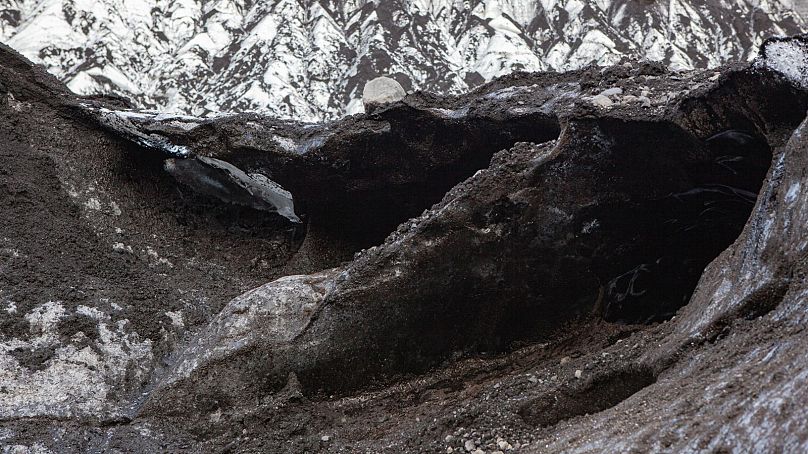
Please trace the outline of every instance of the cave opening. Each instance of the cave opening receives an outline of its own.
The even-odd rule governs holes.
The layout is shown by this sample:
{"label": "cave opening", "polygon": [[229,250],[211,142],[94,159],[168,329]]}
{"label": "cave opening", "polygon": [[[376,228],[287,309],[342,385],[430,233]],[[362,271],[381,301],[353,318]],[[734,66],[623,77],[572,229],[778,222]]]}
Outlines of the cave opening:
{"label": "cave opening", "polygon": [[[349,262],[356,252],[380,244],[403,223],[439,202],[451,189],[490,164],[491,158],[499,151],[509,149],[519,142],[544,143],[558,138],[561,128],[557,117],[540,111],[515,117],[497,118],[470,115],[460,118],[449,118],[434,112],[402,107],[378,110],[363,126],[352,126],[357,131],[343,137],[326,141],[321,148],[307,157],[305,169],[288,168],[283,175],[277,172],[272,176],[294,194],[296,207],[307,224],[304,243],[288,268],[293,273],[312,272]],[[296,177],[300,174],[314,175],[305,181]]]}
{"label": "cave opening", "polygon": [[731,73],[721,85],[700,95],[685,100],[678,105],[674,117],[676,123],[700,139],[709,154],[708,163],[691,169],[695,184],[689,190],[669,195],[635,210],[637,221],[647,223],[648,238],[647,247],[655,242],[671,253],[655,255],[650,253],[643,259],[613,267],[613,274],[604,280],[604,297],[599,306],[599,314],[607,321],[625,323],[651,323],[670,319],[678,309],[688,304],[705,268],[739,237],[751,214],[773,161],[773,153],[785,145],[804,118],[808,95],[789,84],[774,79],[762,81],[751,72]]}
{"label": "cave opening", "polygon": [[628,228],[628,223],[640,224],[645,235],[637,238],[640,253],[611,264],[614,274],[604,279],[604,293],[599,309],[605,321],[630,324],[646,324],[670,319],[682,307],[688,303],[705,268],[739,237],[752,211],[772,160],[772,150],[766,139],[752,130],[730,128],[714,134],[703,141],[710,158],[707,164],[691,169],[692,187],[687,190],[673,193],[632,206],[628,211],[618,211],[604,217],[615,229]]}
{"label": "cave opening", "polygon": [[566,388],[559,389],[554,399],[531,399],[522,404],[518,413],[521,418],[527,423],[534,426],[547,427],[553,426],[562,421],[579,416],[596,413],[615,406],[641,390],[657,382],[656,374],[647,367],[636,367],[634,368],[618,369],[595,377],[579,385]]}

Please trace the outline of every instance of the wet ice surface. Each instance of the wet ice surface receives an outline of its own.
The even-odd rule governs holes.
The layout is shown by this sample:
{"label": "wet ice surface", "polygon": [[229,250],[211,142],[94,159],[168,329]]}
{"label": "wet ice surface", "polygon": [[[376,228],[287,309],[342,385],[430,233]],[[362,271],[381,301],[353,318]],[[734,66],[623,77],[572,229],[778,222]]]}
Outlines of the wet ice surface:
{"label": "wet ice surface", "polygon": [[229,163],[218,159],[201,156],[186,159],[166,160],[165,169],[179,181],[201,192],[215,197],[226,202],[249,206],[262,210],[276,212],[292,222],[297,223],[301,222],[295,213],[292,194],[273,181],[261,174],[248,174]]}
{"label": "wet ice surface", "polygon": [[308,138],[298,145],[295,151],[298,154],[305,154],[308,152],[322,147],[327,140],[328,136],[324,134],[322,135],[318,135]]}
{"label": "wet ice surface", "polygon": [[[292,194],[262,174],[248,174],[227,162],[217,159],[194,155],[188,146],[175,143],[165,136],[155,133],[143,132],[144,126],[136,123],[142,121],[147,126],[151,124],[178,128],[184,131],[189,131],[203,122],[201,118],[182,115],[105,109],[84,106],[97,117],[102,124],[124,137],[146,148],[158,150],[174,158],[197,160],[201,165],[181,165],[175,161],[170,160],[166,162],[165,169],[180,180],[208,194],[227,202],[251,206],[264,210],[273,211],[298,224],[300,220],[295,213]],[[291,138],[278,135],[271,135],[272,140],[285,151],[300,153],[298,144]],[[263,130],[262,126],[257,123],[249,122],[256,129]]]}
{"label": "wet ice surface", "polygon": [[[159,115],[152,115],[139,112],[123,111],[118,111],[105,108],[96,109],[90,108],[90,112],[97,112],[96,116],[103,125],[113,130],[132,141],[147,148],[159,150],[171,156],[179,157],[183,158],[191,155],[192,151],[186,146],[173,143],[167,137],[154,133],[144,133],[131,121],[136,120],[150,120],[154,119]],[[187,126],[183,123],[182,129],[190,129],[194,126]]]}

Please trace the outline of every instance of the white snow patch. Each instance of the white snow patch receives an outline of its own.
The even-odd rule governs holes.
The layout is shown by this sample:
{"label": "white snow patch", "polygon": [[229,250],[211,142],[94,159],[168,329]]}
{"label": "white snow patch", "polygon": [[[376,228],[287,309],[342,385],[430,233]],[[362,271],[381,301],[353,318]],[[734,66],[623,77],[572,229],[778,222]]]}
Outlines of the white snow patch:
{"label": "white snow patch", "polygon": [[3,454],[52,454],[53,452],[44,445],[38,442],[31,445],[21,445],[23,444],[7,445],[3,446]]}
{"label": "white snow patch", "polygon": [[364,105],[361,99],[355,98],[349,101],[345,109],[345,114],[348,115],[360,114],[365,112]]}
{"label": "white snow patch", "polygon": [[537,85],[532,85],[530,86],[514,86],[503,88],[485,95],[485,99],[506,100],[520,93],[529,92]]}
{"label": "white snow patch", "polygon": [[0,248],[0,254],[1,256],[5,256],[13,258],[19,258],[23,256],[23,255],[19,250],[12,248]]}
{"label": "white snow patch", "polygon": [[100,211],[102,208],[101,203],[98,198],[92,197],[85,202],[85,206],[89,209],[96,211]]}
{"label": "white snow patch", "polygon": [[15,435],[14,431],[7,427],[0,427],[0,440],[6,440],[10,438],[13,438]]}
{"label": "white snow patch", "polygon": [[122,253],[128,253],[132,255],[133,251],[132,247],[120,242],[115,242],[117,243],[113,243],[112,248],[114,251]]}
{"label": "white snow patch", "polygon": [[[117,404],[108,400],[108,394],[113,388],[119,390],[125,387],[127,376],[131,374],[132,382],[138,383],[144,378],[153,359],[150,340],[141,340],[137,334],[125,332],[126,321],[120,321],[113,327],[109,316],[94,308],[81,305],[75,312],[92,318],[97,321],[98,338],[96,348],[71,342],[63,343],[57,328],[59,321],[69,314],[61,303],[51,301],[38,306],[23,317],[28,321],[32,336],[25,340],[14,338],[0,342],[0,384],[5,390],[0,396],[0,415],[2,419],[45,416],[58,417],[87,416],[102,417],[121,414]],[[53,353],[41,369],[33,370],[21,364],[10,352],[29,351],[41,348],[52,349]]]}
{"label": "white snow patch", "polygon": [[459,119],[464,117],[469,113],[469,108],[470,107],[466,106],[461,108],[452,110],[448,109],[440,108],[430,108],[429,110],[441,116],[448,118],[455,119]]}
{"label": "white snow patch", "polygon": [[801,183],[799,181],[792,184],[787,191],[785,198],[785,202],[788,204],[792,204],[797,198],[800,192],[801,187]]}
{"label": "white snow patch", "polygon": [[173,264],[167,259],[160,257],[158,253],[150,246],[147,246],[145,250],[147,255],[151,259],[154,264],[168,266],[169,268],[173,268]]}
{"label": "white snow patch", "polygon": [[771,69],[781,73],[797,85],[803,88],[808,88],[808,43],[795,39],[781,41],[777,40],[769,42],[765,47],[765,58],[763,63]]}
{"label": "white snow patch", "polygon": [[614,87],[601,91],[600,95],[608,97],[619,95],[623,94],[623,89],[619,87]]}
{"label": "white snow patch", "polygon": [[[336,9],[319,2],[259,2],[248,8],[242,2],[187,0],[180,1],[60,0],[10,0],[3,3],[11,15],[19,14],[19,21],[0,21],[0,39],[69,83],[73,89],[83,93],[115,93],[130,97],[140,106],[213,115],[219,111],[256,109],[286,118],[324,120],[361,111],[360,91],[379,55],[386,63],[379,70],[408,76],[414,90],[442,91],[454,94],[469,89],[467,75],[479,75],[485,80],[516,70],[531,71],[576,69],[590,64],[609,65],[625,55],[663,61],[675,68],[714,66],[752,56],[764,37],[791,34],[807,24],[789,5],[792,0],[663,1],[654,7],[633,8],[613,0],[491,0],[479,1],[419,0],[399,3],[389,18],[381,17],[367,1],[340,2]],[[763,14],[761,21],[733,20]],[[412,33],[395,33],[418,22]],[[64,13],[63,4],[72,6],[75,16]],[[151,14],[154,6],[166,14]],[[355,50],[348,56],[342,49]],[[248,98],[236,99],[249,91]]]}
{"label": "white snow patch", "polygon": [[292,139],[285,137],[276,135],[272,137],[273,141],[279,145],[283,150],[290,152],[295,152],[298,147],[297,143]]}
{"label": "white snow patch", "polygon": [[607,96],[600,94],[589,98],[593,105],[602,108],[608,108],[613,106],[614,102]]}
{"label": "white snow patch", "polygon": [[184,328],[184,323],[182,313],[178,311],[169,311],[164,314],[172,320],[172,325],[178,328]]}
{"label": "white snow patch", "polygon": [[32,333],[36,333],[49,332],[64,315],[65,311],[63,307],[60,303],[51,301],[43,304],[39,306],[30,312],[24,317],[29,324]]}

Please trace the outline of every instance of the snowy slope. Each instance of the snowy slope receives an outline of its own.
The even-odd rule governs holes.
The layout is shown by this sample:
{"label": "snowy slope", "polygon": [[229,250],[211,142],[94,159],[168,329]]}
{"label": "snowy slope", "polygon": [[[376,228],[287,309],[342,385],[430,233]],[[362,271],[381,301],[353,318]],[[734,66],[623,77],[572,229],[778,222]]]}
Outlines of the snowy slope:
{"label": "snowy slope", "polygon": [[611,64],[626,56],[659,60],[679,69],[719,65],[729,61],[747,59],[765,36],[798,33],[806,22],[794,12],[794,0],[272,0],[260,2],[237,0],[0,0],[0,39],[33,60],[44,64],[79,94],[112,93],[131,97],[139,106],[199,115],[218,111],[257,110],[304,120],[326,119],[362,110],[358,100],[364,82],[380,74],[390,74],[406,88],[456,93],[513,70],[561,70],[577,68],[592,63]]}

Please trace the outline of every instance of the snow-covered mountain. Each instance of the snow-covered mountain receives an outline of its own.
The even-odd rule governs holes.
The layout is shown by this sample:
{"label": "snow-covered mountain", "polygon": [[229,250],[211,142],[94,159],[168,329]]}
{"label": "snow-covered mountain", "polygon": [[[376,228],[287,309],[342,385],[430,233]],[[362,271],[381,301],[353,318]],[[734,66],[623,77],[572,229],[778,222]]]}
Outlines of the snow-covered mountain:
{"label": "snow-covered mountain", "polygon": [[592,64],[613,64],[625,56],[661,60],[675,69],[714,66],[730,61],[747,59],[766,36],[798,33],[807,22],[795,12],[794,0],[271,0],[258,2],[251,0],[0,0],[0,40],[45,66],[80,94],[109,93],[126,96],[142,107],[199,115],[220,111],[255,110],[303,120],[321,120],[361,111],[360,93],[365,81],[382,74],[391,75],[406,88],[455,93],[515,70],[566,70]]}

